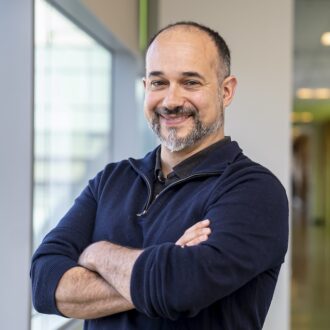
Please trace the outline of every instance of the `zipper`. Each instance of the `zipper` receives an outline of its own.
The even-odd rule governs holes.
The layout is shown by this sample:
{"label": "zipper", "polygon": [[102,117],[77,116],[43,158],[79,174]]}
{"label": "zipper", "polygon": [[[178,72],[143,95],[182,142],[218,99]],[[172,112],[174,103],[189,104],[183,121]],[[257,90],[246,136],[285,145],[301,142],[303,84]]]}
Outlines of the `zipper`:
{"label": "zipper", "polygon": [[148,179],[145,174],[138,169],[131,161],[129,158],[129,162],[130,164],[137,173],[142,177],[146,184],[148,189],[148,197],[146,202],[143,208],[143,211],[139,213],[138,213],[135,215],[139,217],[147,213],[147,209],[149,205],[151,202],[152,192],[152,188],[150,183]]}
{"label": "zipper", "polygon": [[135,214],[139,217],[147,213],[147,210],[149,206],[151,203],[152,192],[152,188],[150,183],[148,179],[144,174],[140,172],[139,174],[142,176],[147,185],[148,189],[148,197],[147,201],[144,206],[143,211],[137,214]]}
{"label": "zipper", "polygon": [[[172,187],[186,181],[188,181],[194,178],[202,177],[207,176],[218,175],[222,173],[222,172],[217,171],[215,172],[207,172],[199,174],[194,174],[187,177],[179,180],[169,185],[160,192],[155,199],[157,198],[168,190]],[[142,176],[147,185],[148,189],[148,197],[147,201],[144,206],[143,211],[137,214],[135,214],[139,217],[140,217],[146,214],[152,204],[151,199],[152,194],[152,190],[151,185],[147,177],[141,172],[133,165],[132,165],[135,170]]]}

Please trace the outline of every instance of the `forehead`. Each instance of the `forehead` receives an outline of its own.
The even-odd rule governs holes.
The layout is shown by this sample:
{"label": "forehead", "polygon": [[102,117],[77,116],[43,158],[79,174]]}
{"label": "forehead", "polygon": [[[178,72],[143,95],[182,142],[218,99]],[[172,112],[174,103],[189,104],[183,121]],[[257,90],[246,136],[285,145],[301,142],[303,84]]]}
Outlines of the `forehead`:
{"label": "forehead", "polygon": [[180,27],[176,27],[165,31],[160,34],[149,47],[146,57],[146,70],[149,71],[166,69],[172,71],[210,70],[214,71],[215,66],[219,63],[219,56],[215,45],[212,39],[206,33],[195,28]]}

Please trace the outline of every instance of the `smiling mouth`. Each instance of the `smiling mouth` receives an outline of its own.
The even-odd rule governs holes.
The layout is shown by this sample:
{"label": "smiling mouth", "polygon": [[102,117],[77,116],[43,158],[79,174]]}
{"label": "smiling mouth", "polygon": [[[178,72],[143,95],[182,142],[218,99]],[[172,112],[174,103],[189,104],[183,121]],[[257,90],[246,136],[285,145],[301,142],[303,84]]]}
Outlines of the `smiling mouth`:
{"label": "smiling mouth", "polygon": [[167,126],[174,126],[182,124],[184,122],[192,116],[193,115],[167,115],[163,114],[165,115],[160,115],[160,121]]}

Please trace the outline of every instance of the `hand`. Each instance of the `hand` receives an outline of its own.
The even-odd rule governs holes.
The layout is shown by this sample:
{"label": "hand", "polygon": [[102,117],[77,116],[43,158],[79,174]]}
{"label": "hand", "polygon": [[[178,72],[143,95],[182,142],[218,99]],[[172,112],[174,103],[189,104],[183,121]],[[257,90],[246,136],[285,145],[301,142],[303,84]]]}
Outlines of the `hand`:
{"label": "hand", "polygon": [[94,243],[85,248],[85,249],[80,256],[78,260],[78,264],[83,267],[95,272],[97,271],[96,266],[97,261],[101,261],[102,256],[103,258],[109,249],[111,244],[112,243],[104,241],[100,241],[95,243]]}
{"label": "hand", "polygon": [[202,242],[207,240],[209,235],[211,234],[211,229],[209,228],[210,222],[211,221],[207,219],[199,222],[187,229],[184,233],[175,244],[181,246],[181,247],[198,245]]}

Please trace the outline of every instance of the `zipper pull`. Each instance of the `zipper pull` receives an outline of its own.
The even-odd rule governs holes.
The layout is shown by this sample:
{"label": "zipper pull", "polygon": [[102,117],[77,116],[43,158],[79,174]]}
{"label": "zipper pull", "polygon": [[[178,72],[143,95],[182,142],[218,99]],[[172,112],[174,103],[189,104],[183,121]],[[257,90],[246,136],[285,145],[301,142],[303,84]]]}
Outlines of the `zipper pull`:
{"label": "zipper pull", "polygon": [[140,217],[146,214],[147,212],[147,210],[145,210],[142,212],[135,215],[139,217]]}

